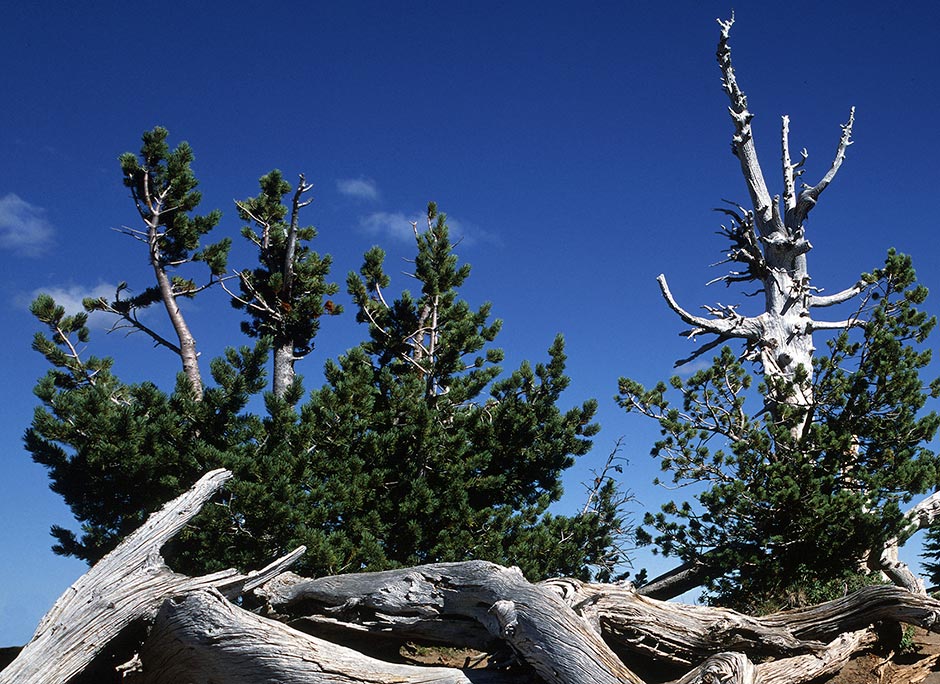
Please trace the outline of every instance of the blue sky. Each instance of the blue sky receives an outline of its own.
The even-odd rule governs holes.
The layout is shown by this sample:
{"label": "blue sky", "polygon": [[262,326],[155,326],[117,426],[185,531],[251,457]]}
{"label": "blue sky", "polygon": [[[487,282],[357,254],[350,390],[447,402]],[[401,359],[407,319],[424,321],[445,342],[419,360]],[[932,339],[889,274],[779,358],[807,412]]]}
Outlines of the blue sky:
{"label": "blue sky", "polygon": [[[729,145],[731,128],[714,58],[718,16],[728,16],[729,6],[712,2],[634,3],[367,2],[262,4],[233,1],[210,11],[172,2],[141,9],[133,3],[16,3],[5,9],[0,35],[4,104],[0,112],[0,323],[4,329],[0,437],[0,645],[23,643],[54,599],[85,569],[82,563],[52,555],[48,527],[71,520],[40,466],[34,465],[20,443],[36,402],[31,390],[46,365],[28,346],[37,327],[25,307],[37,291],[50,291],[63,301],[111,291],[121,279],[140,289],[148,284],[145,257],[139,246],[111,229],[134,224],[136,214],[121,182],[117,156],[139,148],[140,133],[158,124],[170,129],[171,142],[190,141],[206,209],[221,208],[225,215],[215,235],[238,235],[233,200],[257,194],[257,177],[277,167],[292,181],[302,171],[315,186],[306,220],[319,228],[316,250],[334,254],[334,279],[341,283],[373,243],[385,247],[391,272],[405,271],[412,246],[408,222],[435,199],[463,240],[457,252],[474,268],[463,295],[475,303],[489,300],[505,325],[497,342],[507,350],[507,369],[525,358],[541,360],[557,331],[566,335],[572,385],[564,400],[571,405],[597,396],[602,429],[593,452],[567,477],[568,507],[581,501],[581,484],[621,436],[630,464],[623,477],[637,495],[636,512],[656,507],[667,495],[649,484],[659,469],[647,454],[657,431],[642,419],[624,416],[611,401],[621,374],[650,384],[672,373],[672,363],[692,350],[658,293],[654,277],[663,271],[684,307],[742,301],[739,293],[703,284],[722,273],[708,265],[722,258],[715,208],[723,198],[745,201],[745,188]],[[779,116],[791,115],[791,148],[808,148],[807,180],[814,182],[827,170],[850,106],[857,106],[854,142],[841,172],[808,221],[813,284],[835,292],[881,262],[889,246],[913,254],[923,282],[940,293],[936,207],[940,170],[939,5],[932,3],[800,2],[737,2],[732,44],[739,81],[748,95],[767,180],[778,193]],[[177,360],[138,337],[106,336],[106,322],[97,320],[89,352],[117,357],[116,370],[126,381],[149,377],[169,386]],[[237,315],[218,291],[191,306],[191,323],[205,358],[240,340]],[[359,341],[363,333],[349,315],[325,321],[314,353],[301,368],[309,387],[320,384],[322,363]],[[248,252],[235,250],[231,265],[250,265]],[[636,564],[666,569],[642,552]],[[410,286],[401,275],[392,288]]]}

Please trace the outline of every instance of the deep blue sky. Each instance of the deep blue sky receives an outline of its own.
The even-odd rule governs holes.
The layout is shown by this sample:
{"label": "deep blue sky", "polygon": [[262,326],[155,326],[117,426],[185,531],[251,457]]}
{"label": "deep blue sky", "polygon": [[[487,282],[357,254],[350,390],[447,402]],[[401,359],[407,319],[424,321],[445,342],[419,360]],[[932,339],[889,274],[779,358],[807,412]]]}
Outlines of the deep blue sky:
{"label": "deep blue sky", "polygon": [[[745,189],[729,145],[731,127],[715,61],[716,17],[728,15],[729,6],[714,2],[630,3],[371,2],[262,4],[234,1],[209,11],[178,3],[15,3],[5,9],[0,34],[0,264],[4,396],[0,411],[0,645],[24,643],[51,602],[85,569],[81,563],[51,555],[49,525],[70,523],[69,513],[20,444],[36,402],[30,390],[46,365],[29,347],[36,325],[25,308],[37,291],[49,291],[64,300],[107,291],[122,279],[141,289],[149,282],[141,247],[110,229],[136,221],[116,163],[120,152],[138,150],[141,131],[159,124],[193,145],[205,208],[225,211],[217,234],[238,235],[232,200],[257,193],[257,177],[277,166],[292,180],[302,171],[316,185],[306,219],[320,228],[315,249],[335,255],[334,279],[341,283],[373,243],[386,247],[394,274],[412,250],[407,222],[435,199],[463,237],[458,254],[475,268],[463,294],[475,304],[489,299],[505,327],[499,339],[511,368],[524,358],[541,360],[557,331],[566,334],[573,383],[564,400],[570,405],[597,396],[603,428],[594,450],[568,478],[567,506],[577,506],[589,469],[598,465],[620,435],[631,463],[624,480],[637,494],[636,512],[655,507],[666,495],[649,484],[658,469],[647,454],[657,431],[641,419],[624,417],[611,400],[620,374],[649,383],[672,374],[672,362],[692,350],[659,296],[654,277],[664,271],[684,307],[741,301],[740,294],[703,284],[722,272],[707,267],[722,256],[714,208],[722,198],[744,201]],[[880,263],[888,246],[912,253],[924,282],[940,293],[936,207],[940,142],[938,86],[940,7],[934,3],[799,2],[737,2],[732,42],[739,81],[748,95],[768,183],[779,193],[779,115],[791,115],[791,148],[808,147],[807,181],[814,182],[827,170],[850,105],[857,106],[855,140],[841,173],[809,220],[813,284],[835,292]],[[115,356],[121,377],[172,383],[177,361],[139,337],[104,336],[105,322],[96,322],[90,352]],[[238,318],[219,291],[191,306],[191,323],[205,358],[238,341]],[[362,338],[351,315],[325,321],[315,352],[302,368],[309,387],[320,384],[322,363]],[[235,251],[232,266],[250,265],[246,251]],[[665,569],[642,553],[637,564]],[[399,276],[391,290],[410,285]]]}

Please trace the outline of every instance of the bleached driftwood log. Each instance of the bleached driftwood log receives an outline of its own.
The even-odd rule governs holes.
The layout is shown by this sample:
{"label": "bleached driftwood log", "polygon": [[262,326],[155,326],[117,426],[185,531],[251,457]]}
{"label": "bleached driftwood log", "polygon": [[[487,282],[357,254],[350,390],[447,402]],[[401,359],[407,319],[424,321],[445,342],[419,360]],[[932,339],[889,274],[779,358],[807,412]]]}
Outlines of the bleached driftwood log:
{"label": "bleached driftwood log", "polygon": [[140,654],[142,672],[129,676],[128,684],[179,684],[185,682],[225,682],[231,684],[254,684],[265,682],[352,684],[473,684],[508,682],[509,678],[498,673],[474,672],[471,679],[459,669],[442,667],[422,667],[388,663],[365,656],[355,651],[303,633],[277,622],[260,617],[235,606],[214,590],[202,590],[165,602],[157,617],[154,627]]}
{"label": "bleached driftwood log", "polygon": [[171,572],[160,555],[160,548],[191,520],[202,506],[231,475],[227,470],[219,469],[206,474],[191,489],[150,516],[144,524],[67,589],[41,621],[34,635],[15,660],[0,673],[0,684],[61,684],[84,670],[97,654],[133,622],[142,618],[153,618],[167,597],[213,587],[232,597],[248,591],[280,573],[303,553],[304,549],[300,548],[259,572],[242,575],[230,570],[195,578]]}
{"label": "bleached driftwood log", "polygon": [[553,588],[569,606],[577,606],[584,617],[600,626],[606,639],[621,649],[641,654],[649,658],[681,665],[690,665],[722,651],[739,651],[752,656],[789,657],[823,652],[842,634],[862,630],[877,622],[895,622],[915,625],[934,630],[940,628],[940,601],[925,595],[914,594],[900,587],[888,585],[868,586],[841,598],[810,607],[754,617],[723,608],[663,602],[640,595],[629,585],[591,584],[568,578],[548,581],[542,584]]}
{"label": "bleached driftwood log", "polygon": [[96,655],[135,621],[157,619],[149,637],[125,674],[128,680],[145,684],[218,681],[320,683],[501,683],[515,681],[512,674],[390,664],[239,608],[227,600],[252,590],[275,610],[289,613],[301,608],[308,626],[329,627],[333,634],[354,633],[402,640],[410,638],[456,646],[507,644],[546,681],[553,684],[642,683],[611,648],[689,669],[680,683],[718,681],[743,684],[799,684],[839,670],[852,654],[875,640],[868,626],[878,620],[901,621],[930,628],[940,625],[940,601],[890,586],[868,587],[852,595],[811,608],[755,618],[722,609],[666,603],[641,596],[628,585],[600,585],[564,578],[531,585],[518,570],[480,561],[438,564],[400,570],[306,580],[283,570],[303,549],[254,574],[240,575],[231,570],[193,579],[168,570],[158,552],[230,475],[222,470],[207,474],[190,491],[171,502],[68,589],[42,621],[32,640],[0,677],[0,684],[65,682],[83,672]]}
{"label": "bleached driftwood log", "polygon": [[[302,615],[307,626],[342,638],[342,630],[358,636],[365,632],[377,639],[416,639],[431,643],[486,645],[486,633],[504,639],[548,681],[580,682],[576,673],[557,671],[555,658],[583,663],[591,631],[598,633],[620,653],[637,655],[662,663],[692,668],[680,681],[697,682],[719,674],[730,682],[769,684],[806,682],[840,670],[852,654],[874,643],[875,637],[868,627],[878,621],[899,621],[931,628],[939,624],[940,602],[893,586],[873,586],[818,606],[755,618],[726,609],[670,603],[642,597],[629,585],[590,584],[571,579],[551,580],[532,586],[514,571],[487,563],[474,562],[430,565],[386,572],[308,579],[287,572],[254,591],[276,611]],[[521,643],[492,624],[493,614],[505,600],[527,616],[531,641]],[[556,645],[557,627],[544,621],[544,606],[555,606],[544,594],[555,594],[576,618],[574,632]]]}
{"label": "bleached driftwood log", "polygon": [[433,640],[435,622],[471,620],[485,628],[489,634],[508,643],[547,682],[554,684],[641,683],[640,678],[624,666],[595,630],[554,592],[527,582],[518,569],[502,567],[482,560],[458,563],[443,563],[398,570],[308,579],[287,573],[255,591],[277,610],[302,601],[319,603],[329,611],[331,624],[347,617],[351,629],[370,628],[378,632],[396,628],[400,624],[412,635],[417,628]]}

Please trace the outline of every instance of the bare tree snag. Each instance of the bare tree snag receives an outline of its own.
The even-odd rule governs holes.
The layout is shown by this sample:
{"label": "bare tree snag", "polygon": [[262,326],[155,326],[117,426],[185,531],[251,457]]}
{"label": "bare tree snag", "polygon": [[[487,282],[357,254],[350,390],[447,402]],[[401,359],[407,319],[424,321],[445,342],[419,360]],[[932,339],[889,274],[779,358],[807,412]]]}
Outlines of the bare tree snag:
{"label": "bare tree snag", "polygon": [[135,620],[154,617],[166,597],[207,588],[215,588],[231,596],[236,596],[279,574],[303,552],[303,547],[258,572],[242,576],[232,569],[196,578],[174,573],[166,566],[160,554],[161,547],[190,521],[204,504],[232,474],[220,468],[206,474],[191,489],[150,516],[144,524],[67,589],[41,621],[34,635],[15,660],[0,673],[0,684],[61,684],[82,671],[106,645]]}
{"label": "bare tree snag", "polygon": [[[730,101],[729,111],[734,127],[731,150],[739,160],[751,203],[751,208],[722,209],[731,218],[730,227],[722,226],[722,231],[733,245],[724,263],[743,263],[744,269],[716,279],[726,283],[754,281],[760,283],[764,294],[764,313],[757,316],[744,316],[737,313],[734,306],[707,307],[712,317],[695,316],[681,307],[671,293],[663,274],[658,279],[662,294],[668,305],[691,329],[684,334],[691,338],[704,334],[717,336],[681,364],[731,339],[745,340],[752,359],[759,360],[766,377],[792,382],[799,377],[807,378],[798,383],[792,396],[770,397],[770,410],[775,400],[807,407],[812,403],[812,374],[813,331],[858,325],[859,321],[815,321],[810,310],[848,301],[864,290],[861,282],[833,296],[819,296],[811,285],[806,256],[813,247],[805,237],[804,220],[840,168],[851,140],[854,112],[852,108],[847,124],[842,125],[842,135],[831,167],[815,186],[806,185],[797,193],[795,181],[800,175],[807,155],[804,150],[800,162],[792,163],[789,148],[789,117],[783,116],[781,133],[783,196],[771,196],[758,158],[751,122],[754,116],[748,109],[747,99],[737,82],[732,63],[729,37],[734,18],[727,21],[719,21],[721,32],[717,53],[724,90]],[[805,371],[806,376],[799,376],[799,367]]]}

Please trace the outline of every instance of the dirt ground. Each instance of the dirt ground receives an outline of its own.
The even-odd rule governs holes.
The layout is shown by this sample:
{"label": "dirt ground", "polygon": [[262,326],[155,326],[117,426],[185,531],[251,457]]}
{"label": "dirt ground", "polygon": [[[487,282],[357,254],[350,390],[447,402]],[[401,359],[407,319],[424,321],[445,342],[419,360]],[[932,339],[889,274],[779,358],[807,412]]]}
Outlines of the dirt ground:
{"label": "dirt ground", "polygon": [[911,648],[901,653],[867,653],[857,656],[837,675],[826,681],[826,684],[940,684],[940,634],[932,633],[917,628],[913,633]]}

